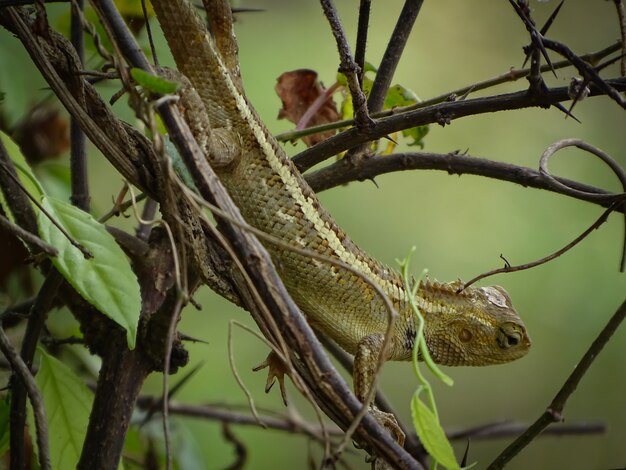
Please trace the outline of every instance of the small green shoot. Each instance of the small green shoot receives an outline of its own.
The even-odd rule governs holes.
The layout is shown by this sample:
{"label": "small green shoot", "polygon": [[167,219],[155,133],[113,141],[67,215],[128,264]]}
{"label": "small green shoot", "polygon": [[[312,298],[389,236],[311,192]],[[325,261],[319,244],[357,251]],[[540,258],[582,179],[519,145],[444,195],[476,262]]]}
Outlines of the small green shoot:
{"label": "small green shoot", "polygon": [[[451,470],[461,470],[456,460],[453,449],[440,423],[434,395],[430,384],[419,368],[419,360],[420,356],[434,375],[448,386],[453,385],[453,380],[439,369],[430,356],[424,335],[424,320],[415,301],[420,282],[428,270],[423,270],[418,279],[412,283],[409,271],[409,264],[411,255],[415,250],[414,246],[408,256],[404,260],[399,261],[402,277],[408,296],[408,302],[417,318],[416,335],[412,359],[414,372],[418,380],[419,385],[412,398],[411,405],[413,424],[420,439],[434,461],[433,469],[438,463]],[[426,403],[419,398],[423,392],[426,397]]]}

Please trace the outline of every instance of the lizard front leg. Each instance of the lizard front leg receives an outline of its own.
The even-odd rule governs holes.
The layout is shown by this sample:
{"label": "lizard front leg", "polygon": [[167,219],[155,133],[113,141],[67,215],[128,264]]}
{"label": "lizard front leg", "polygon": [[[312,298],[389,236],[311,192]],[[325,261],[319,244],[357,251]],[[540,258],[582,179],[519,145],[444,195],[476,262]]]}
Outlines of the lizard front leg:
{"label": "lizard front leg", "polygon": [[[358,345],[354,360],[353,380],[355,393],[356,397],[363,403],[365,402],[375,377],[377,370],[377,365],[384,342],[384,334],[380,333],[374,333],[363,338]],[[404,445],[405,435],[393,414],[381,411],[371,404],[370,412],[378,422],[394,436],[400,446]],[[384,358],[386,361],[389,357]]]}
{"label": "lizard front leg", "polygon": [[163,67],[159,67],[158,73],[163,77],[180,83],[178,106],[198,144],[202,150],[210,165],[215,169],[219,169],[235,165],[239,161],[241,154],[241,141],[231,129],[220,127],[212,127],[207,110],[201,98],[186,76],[179,71]]}

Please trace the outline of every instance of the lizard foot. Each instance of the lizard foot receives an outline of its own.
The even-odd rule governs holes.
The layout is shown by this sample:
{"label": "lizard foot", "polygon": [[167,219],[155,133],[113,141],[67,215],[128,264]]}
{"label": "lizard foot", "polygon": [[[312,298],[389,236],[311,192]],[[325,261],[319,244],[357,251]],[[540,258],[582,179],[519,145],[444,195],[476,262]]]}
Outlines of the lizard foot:
{"label": "lizard foot", "polygon": [[370,412],[377,422],[382,425],[397,442],[403,448],[405,439],[405,434],[400,427],[394,415],[393,414],[384,412],[374,407],[370,408]]}
{"label": "lizard foot", "polygon": [[276,379],[278,381],[281,395],[284,404],[287,406],[287,398],[284,380],[285,375],[287,371],[284,363],[276,353],[273,351],[268,354],[266,360],[252,369],[256,372],[268,367],[268,374],[265,387],[265,392],[268,393],[274,384]]}

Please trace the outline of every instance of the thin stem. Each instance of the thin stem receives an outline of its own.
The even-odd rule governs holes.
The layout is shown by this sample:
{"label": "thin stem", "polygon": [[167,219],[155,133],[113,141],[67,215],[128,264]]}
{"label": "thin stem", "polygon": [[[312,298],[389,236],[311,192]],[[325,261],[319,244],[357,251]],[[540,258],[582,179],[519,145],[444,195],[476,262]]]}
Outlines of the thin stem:
{"label": "thin stem", "polygon": [[2,215],[0,215],[0,226],[23,240],[23,241],[50,256],[58,256],[58,250],[54,247],[48,244],[35,235],[15,224]]}
{"label": "thin stem", "polygon": [[332,32],[337,44],[340,58],[340,70],[346,77],[352,98],[355,117],[355,126],[360,129],[365,129],[372,126],[372,121],[369,115],[367,108],[366,98],[359,84],[359,79],[360,71],[352,56],[343,28],[339,19],[335,8],[331,0],[320,0],[325,15],[331,27]]}
{"label": "thin stem", "polygon": [[620,31],[622,51],[623,52],[620,63],[620,72],[622,76],[626,76],[626,9],[623,0],[614,0],[615,6],[616,6]]}
{"label": "thin stem", "polygon": [[[37,343],[45,321],[47,313],[50,309],[63,278],[55,269],[48,276],[42,285],[30,313],[21,348],[21,358],[26,368],[31,369],[33,362]],[[10,438],[11,454],[10,458],[11,468],[23,468],[25,455],[24,442],[24,430],[26,419],[26,398],[27,392],[32,398],[27,381],[11,381],[11,399],[10,422],[11,429]]]}
{"label": "thin stem", "polygon": [[495,269],[479,275],[473,278],[462,286],[459,292],[478,281],[496,274],[514,272],[533,268],[546,263],[562,255],[574,247],[591,233],[607,221],[609,214],[614,211],[617,206],[623,203],[619,201],[614,203],[607,209],[601,215],[591,226],[569,243],[560,249],[549,255],[538,260],[529,263],[513,266],[507,264],[504,268]]}
{"label": "thin stem", "polygon": [[[71,148],[70,152],[71,184],[71,200],[72,204],[86,212],[89,212],[90,200],[88,178],[88,171],[86,149],[86,137],[75,117],[71,117],[70,124],[70,134]],[[84,0],[72,0],[71,15],[71,41],[77,55],[80,67],[82,68],[84,61],[84,34],[82,24],[81,13],[84,7]],[[80,76],[76,79],[82,80]]]}
{"label": "thin stem", "polygon": [[84,257],[87,259],[93,258],[93,254],[86,248],[72,237],[67,231],[43,206],[36,197],[30,194],[26,188],[25,189],[18,177],[12,173],[10,167],[4,162],[0,161],[0,167],[4,172],[20,189],[25,194],[32,204],[34,204],[67,239],[73,246],[80,250]]}
{"label": "thin stem", "polygon": [[[16,379],[19,379],[21,386],[25,389],[33,408],[35,420],[39,461],[39,465],[42,470],[51,470],[49,446],[48,448],[48,430],[44,404],[43,399],[38,389],[30,370],[30,366],[22,359],[10,342],[3,329],[0,327],[0,349],[11,365],[14,375],[12,381],[12,388],[15,389]],[[21,435],[22,445],[15,449],[12,444],[16,441],[12,434],[18,431],[13,428],[13,421],[11,424],[11,468],[19,469],[24,468],[23,454],[21,459],[14,459],[13,453],[21,450],[23,453],[23,440],[24,432],[23,425],[19,430],[19,434]],[[15,394],[11,394],[11,405],[15,398]],[[13,465],[21,464],[20,467]]]}
{"label": "thin stem", "polygon": [[386,96],[396,69],[401,57],[411,31],[422,6],[424,0],[405,0],[404,6],[398,18],[395,28],[389,41],[376,75],[368,101],[368,109],[370,113],[375,113],[382,109]]}
{"label": "thin stem", "polygon": [[367,39],[371,6],[371,0],[360,0],[357,33],[357,38],[355,52],[355,61],[360,70],[358,76],[359,80],[359,84],[362,88],[365,65],[365,54],[367,43]]}
{"label": "thin stem", "polygon": [[625,300],[595,339],[545,411],[530,427],[512,443],[489,465],[488,470],[498,470],[502,468],[541,433],[549,424],[563,420],[562,412],[569,398],[574,392],[581,380],[626,316],[626,302]]}

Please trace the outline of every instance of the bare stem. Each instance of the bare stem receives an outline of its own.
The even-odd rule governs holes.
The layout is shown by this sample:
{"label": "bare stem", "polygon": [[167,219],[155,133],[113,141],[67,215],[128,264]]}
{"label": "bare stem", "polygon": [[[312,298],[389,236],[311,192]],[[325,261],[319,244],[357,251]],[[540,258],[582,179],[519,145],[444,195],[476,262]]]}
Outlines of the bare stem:
{"label": "bare stem", "polygon": [[498,470],[502,468],[541,433],[550,423],[563,421],[562,412],[565,405],[592,364],[619,326],[626,316],[626,301],[624,301],[599,334],[588,349],[543,414],[521,435],[512,443],[489,465],[488,470]]}

